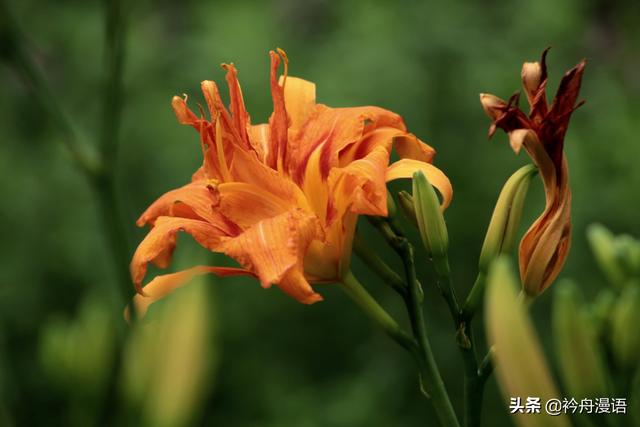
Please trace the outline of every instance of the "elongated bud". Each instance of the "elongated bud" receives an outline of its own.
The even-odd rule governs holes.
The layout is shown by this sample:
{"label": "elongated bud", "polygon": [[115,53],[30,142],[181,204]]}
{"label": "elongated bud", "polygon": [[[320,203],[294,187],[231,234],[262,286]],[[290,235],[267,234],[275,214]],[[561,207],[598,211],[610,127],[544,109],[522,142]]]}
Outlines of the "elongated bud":
{"label": "elongated bud", "polygon": [[615,239],[612,233],[606,228],[599,224],[591,224],[587,230],[587,237],[593,253],[600,268],[609,282],[616,287],[622,287],[625,280],[625,275],[616,256]]}
{"label": "elongated bud", "polygon": [[[493,349],[492,353],[497,381],[506,399],[516,396],[535,396],[540,398],[543,402],[560,397],[560,395],[547,363],[532,321],[522,300],[517,297],[518,281],[513,273],[508,258],[501,256],[490,267],[487,280],[487,290],[485,300],[485,321],[488,345]],[[539,414],[514,413],[516,424],[520,426],[570,426],[565,413],[555,417],[550,417],[543,412]]]}
{"label": "elongated bud", "polygon": [[400,191],[398,194],[398,203],[402,212],[411,223],[417,227],[418,227],[418,221],[417,221],[413,198],[408,192],[404,191]]}
{"label": "elongated bud", "polygon": [[629,235],[624,234],[616,237],[614,244],[615,254],[621,268],[626,276],[627,282],[631,279],[636,278],[640,278],[640,242]]}
{"label": "elongated bud", "polygon": [[559,284],[554,296],[552,318],[554,345],[562,379],[566,388],[570,395],[579,398],[591,398],[610,394],[610,389],[603,357],[592,319],[584,305],[579,288],[571,280]]}
{"label": "elongated bud", "polygon": [[640,356],[640,335],[637,330],[640,320],[640,286],[636,284],[627,287],[621,294],[613,312],[611,341],[614,356],[616,361],[621,368],[631,370],[635,369],[639,364]]}
{"label": "elongated bud", "polygon": [[449,269],[447,256],[448,246],[448,233],[439,200],[435,190],[426,177],[421,171],[413,173],[413,194],[414,206],[419,229],[422,240],[425,247],[432,258],[437,272],[441,275],[449,275]]}
{"label": "elongated bud", "polygon": [[397,208],[394,200],[393,197],[390,192],[387,192],[387,211],[388,215],[386,215],[390,218],[394,218],[396,216],[397,212]]}
{"label": "elongated bud", "polygon": [[595,300],[591,305],[590,310],[590,315],[597,335],[601,337],[604,336],[607,331],[610,324],[611,316],[616,300],[616,295],[610,288],[605,288],[600,291]]}
{"label": "elongated bud", "polygon": [[532,178],[537,171],[535,165],[528,165],[519,169],[507,180],[502,189],[494,209],[481,251],[479,262],[479,268],[482,273],[486,272],[490,263],[501,254],[511,252],[515,244],[525,199]]}
{"label": "elongated bud", "polygon": [[215,325],[210,317],[211,309],[207,293],[208,285],[201,276],[190,284],[176,291],[163,302],[162,310],[156,311],[149,322],[138,322],[129,337],[123,354],[122,389],[127,402],[139,411],[144,421],[141,425],[150,425],[164,427],[173,427],[191,425],[207,394],[211,383],[212,368],[216,366],[217,354],[212,346]]}

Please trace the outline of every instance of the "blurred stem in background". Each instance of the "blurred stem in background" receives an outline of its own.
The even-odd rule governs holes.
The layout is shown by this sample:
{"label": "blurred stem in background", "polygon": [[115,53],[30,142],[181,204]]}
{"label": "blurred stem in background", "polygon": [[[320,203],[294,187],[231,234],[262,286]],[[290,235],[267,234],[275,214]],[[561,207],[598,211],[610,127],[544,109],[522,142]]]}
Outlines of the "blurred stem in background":
{"label": "blurred stem in background", "polygon": [[[106,74],[104,87],[102,127],[97,141],[85,135],[59,102],[43,73],[30,54],[24,34],[6,0],[0,0],[0,20],[2,24],[0,32],[1,56],[15,66],[30,88],[34,96],[64,136],[62,140],[79,170],[83,173],[94,194],[103,229],[103,235],[109,247],[114,264],[116,282],[104,281],[115,286],[109,286],[106,293],[111,295],[114,313],[119,312],[124,305],[131,288],[128,270],[129,248],[126,229],[123,225],[119,199],[116,186],[116,158],[122,109],[123,93],[122,77],[124,64],[125,34],[126,26],[121,2],[117,0],[105,0],[105,66]],[[116,414],[117,392],[118,378],[112,375],[109,379],[100,417],[101,424],[109,424]],[[117,342],[123,343],[125,334],[123,322],[114,322]],[[117,351],[113,365],[118,371],[122,352]]]}
{"label": "blurred stem in background", "polygon": [[3,59],[13,65],[29,87],[36,99],[63,135],[62,141],[76,165],[86,178],[94,193],[100,214],[105,238],[108,242],[116,273],[117,283],[109,292],[113,296],[115,306],[122,307],[131,287],[128,270],[129,247],[126,230],[122,221],[119,198],[117,194],[115,175],[115,163],[121,117],[123,88],[122,79],[125,39],[125,23],[121,2],[116,0],[105,0],[106,14],[106,32],[105,43],[107,76],[104,91],[104,99],[102,127],[98,144],[84,133],[70,115],[59,102],[42,71],[30,55],[27,41],[7,0],[0,0],[0,53]]}

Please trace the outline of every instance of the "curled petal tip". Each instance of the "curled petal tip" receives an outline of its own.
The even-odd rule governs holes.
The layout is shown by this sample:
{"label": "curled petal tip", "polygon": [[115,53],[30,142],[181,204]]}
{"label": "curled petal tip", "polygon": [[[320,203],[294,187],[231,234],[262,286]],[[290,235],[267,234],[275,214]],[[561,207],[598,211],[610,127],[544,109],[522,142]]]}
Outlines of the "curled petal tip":
{"label": "curled petal tip", "polygon": [[317,302],[323,301],[323,297],[319,294],[315,293],[300,301],[304,304],[310,305],[313,304]]}
{"label": "curled petal tip", "polygon": [[492,94],[480,93],[480,101],[484,111],[492,120],[496,120],[500,115],[502,111],[507,105],[505,101],[500,98]]}

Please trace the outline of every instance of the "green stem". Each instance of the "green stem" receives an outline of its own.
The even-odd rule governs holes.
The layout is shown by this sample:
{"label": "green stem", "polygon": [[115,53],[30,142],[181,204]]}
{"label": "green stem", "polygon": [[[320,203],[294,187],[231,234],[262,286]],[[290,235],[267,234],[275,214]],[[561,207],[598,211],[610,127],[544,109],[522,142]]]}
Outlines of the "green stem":
{"label": "green stem", "polygon": [[365,313],[371,320],[375,323],[391,338],[404,348],[413,353],[416,347],[416,343],[378,303],[368,292],[350,271],[342,278],[341,287],[346,293]]}
{"label": "green stem", "polygon": [[450,315],[457,329],[461,326],[465,326],[461,323],[460,313],[460,309],[456,298],[451,279],[448,258],[445,258],[442,262],[446,267],[446,273],[440,274],[437,281],[437,286],[449,309]]}
{"label": "green stem", "polygon": [[404,280],[381,259],[362,238],[360,235],[356,235],[354,241],[353,248],[355,252],[366,264],[370,268],[379,275],[383,282],[392,288],[402,296],[407,296],[407,289]]}
{"label": "green stem", "polygon": [[14,64],[31,90],[36,100],[63,134],[62,142],[74,161],[86,175],[90,175],[97,172],[101,166],[99,158],[96,153],[75,124],[68,113],[62,109],[57,99],[47,81],[42,71],[29,54],[25,42],[25,38],[11,9],[5,0],[0,0],[0,38],[0,45],[3,57]]}
{"label": "green stem", "polygon": [[493,371],[494,364],[493,366],[492,360],[494,349],[495,348],[491,347],[481,362],[478,368],[478,375],[483,385],[489,377]]}
{"label": "green stem", "polygon": [[112,170],[115,163],[122,112],[123,90],[123,78],[126,22],[124,18],[122,2],[118,0],[104,0],[106,10],[105,23],[105,59],[106,81],[104,89],[103,116],[101,138],[100,144],[105,167]]}
{"label": "green stem", "polygon": [[401,238],[398,242],[404,264],[410,291],[408,305],[413,330],[419,345],[420,353],[420,367],[422,382],[431,399],[438,418],[443,426],[460,426],[435,360],[428,337],[422,304],[422,293],[417,280],[415,269],[413,248],[406,238]]}
{"label": "green stem", "polygon": [[124,295],[131,292],[131,282],[128,269],[130,250],[127,229],[124,225],[121,203],[118,195],[116,177],[116,161],[122,114],[123,94],[123,77],[126,31],[126,21],[124,13],[122,0],[104,0],[105,14],[105,68],[106,72],[104,88],[103,105],[103,116],[100,143],[100,150],[103,161],[103,169],[101,174],[97,175],[94,181],[110,246],[115,259],[118,281],[122,284]]}
{"label": "green stem", "polygon": [[[457,331],[457,341],[459,350],[463,359],[464,367],[464,426],[469,427],[476,427],[480,425],[483,393],[486,377],[480,376],[474,349],[470,318],[465,318],[458,304],[449,272],[449,263],[447,258],[441,260],[440,274],[438,278],[438,287],[447,305]],[[417,292],[419,289],[415,274],[415,267],[413,259],[413,248],[396,224],[392,224],[380,218],[370,218],[371,223],[376,227],[385,239],[398,253],[402,257],[407,275],[407,283],[415,283]],[[410,310],[414,332],[419,337],[422,332],[420,332],[420,319],[422,310],[418,310],[412,305],[416,299],[412,299]],[[418,337],[418,342],[422,342]]]}
{"label": "green stem", "polygon": [[472,288],[468,295],[463,307],[461,317],[466,321],[470,321],[475,314],[482,301],[486,280],[486,275],[483,271],[479,272]]}
{"label": "green stem", "polygon": [[113,260],[120,286],[115,290],[116,304],[120,308],[131,287],[128,271],[128,262],[129,252],[126,235],[119,212],[114,182],[113,166],[110,154],[115,143],[119,121],[120,101],[120,77],[122,66],[122,50],[121,19],[113,16],[120,16],[118,1],[108,1],[107,26],[107,50],[109,58],[107,68],[110,74],[105,92],[105,117],[103,125],[102,148],[99,154],[94,148],[59,102],[42,71],[28,53],[24,36],[12,12],[4,0],[0,0],[0,19],[5,26],[1,35],[4,46],[4,56],[12,62],[24,77],[34,96],[65,137],[61,140],[84,175],[93,190],[100,211],[102,225]]}
{"label": "green stem", "polygon": [[443,426],[460,426],[435,360],[428,338],[422,304],[423,294],[415,272],[414,253],[413,247],[406,237],[402,236],[398,224],[391,224],[384,219],[373,217],[368,217],[370,221],[402,259],[406,276],[406,282],[409,287],[409,294],[405,301],[411,322],[413,332],[418,344],[418,352],[417,357],[422,381],[421,382],[432,401],[437,417]]}

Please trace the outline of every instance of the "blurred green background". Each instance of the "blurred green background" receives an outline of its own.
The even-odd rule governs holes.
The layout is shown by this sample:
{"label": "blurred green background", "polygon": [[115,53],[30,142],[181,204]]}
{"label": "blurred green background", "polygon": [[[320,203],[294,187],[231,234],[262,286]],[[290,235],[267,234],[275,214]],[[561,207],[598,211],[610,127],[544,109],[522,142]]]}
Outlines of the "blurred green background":
{"label": "blurred green background", "polygon": [[[435,161],[454,184],[454,200],[447,213],[453,273],[458,295],[465,296],[475,277],[479,250],[500,186],[514,170],[528,161],[524,154],[515,157],[502,133],[487,141],[488,121],[478,102],[478,92],[489,92],[505,98],[520,88],[521,62],[537,60],[544,47],[553,46],[548,58],[551,92],[564,72],[584,57],[589,58],[581,95],[588,103],[574,115],[566,142],[573,193],[574,240],[563,277],[572,277],[591,295],[604,283],[585,241],[585,227],[596,220],[616,231],[639,236],[640,178],[639,158],[640,70],[640,3],[634,1],[566,0],[459,2],[418,2],[291,0],[214,2],[160,2],[140,1],[128,6],[123,119],[116,162],[118,198],[122,204],[130,254],[145,233],[133,224],[144,208],[160,194],[186,183],[201,161],[197,133],[177,124],[169,103],[174,94],[189,93],[193,104],[202,101],[198,83],[207,78],[223,83],[222,62],[235,62],[253,123],[265,122],[271,111],[268,50],[282,46],[290,58],[290,74],[316,82],[319,102],[334,106],[378,105],[402,114],[410,130],[439,150]],[[93,336],[105,337],[125,327],[113,289],[119,285],[92,190],[59,141],[62,136],[13,67],[3,61],[0,71],[0,214],[2,242],[0,254],[0,425],[91,425],[84,393],[76,383],[62,388],[41,354],[44,331],[83,314],[87,304],[110,307],[108,314],[87,315],[101,329],[81,335],[78,353],[89,353]],[[203,402],[186,424],[232,426],[398,426],[431,425],[434,412],[418,391],[413,361],[368,322],[343,294],[329,285],[318,286],[326,301],[308,307],[246,279],[207,279],[207,343],[207,377],[195,369],[194,353],[187,351],[182,368],[207,380],[199,390]],[[12,7],[55,94],[87,135],[94,136],[100,129],[101,99],[104,77],[104,6],[100,1],[14,1]],[[427,278],[425,285],[428,325],[438,361],[457,409],[462,403],[461,365],[446,307]],[[93,403],[112,423],[134,425],[141,415],[140,407],[121,397]],[[355,259],[354,270],[375,296],[400,318],[403,313],[400,300]],[[494,379],[488,381],[483,419],[490,426],[512,425]],[[188,333],[183,329],[152,351],[131,352],[120,362],[146,369]],[[181,238],[173,268],[204,262],[221,263],[221,258],[204,254],[188,238]],[[539,334],[548,346],[551,290],[533,308]],[[541,183],[536,182],[529,197],[522,229],[542,210]],[[371,244],[397,267],[401,264],[364,222]],[[86,374],[119,362],[92,357]],[[426,262],[419,262],[423,277],[432,277]]]}

